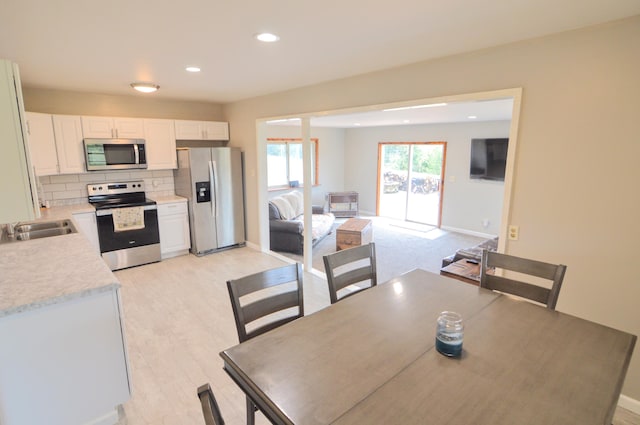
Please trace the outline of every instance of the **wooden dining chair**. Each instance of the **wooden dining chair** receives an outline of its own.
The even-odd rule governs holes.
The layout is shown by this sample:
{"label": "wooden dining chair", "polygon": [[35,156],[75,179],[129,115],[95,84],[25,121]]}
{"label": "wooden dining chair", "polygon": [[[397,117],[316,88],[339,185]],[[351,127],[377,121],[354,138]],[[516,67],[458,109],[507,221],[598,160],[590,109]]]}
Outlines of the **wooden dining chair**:
{"label": "wooden dining chair", "polygon": [[218,405],[210,385],[207,383],[197,388],[197,393],[200,400],[205,421],[205,425],[225,425],[225,422],[222,416]]}
{"label": "wooden dining chair", "polygon": [[[555,310],[556,305],[566,269],[566,265],[554,264],[522,258],[483,249],[480,271],[480,287],[514,295],[544,304],[551,310]],[[547,288],[518,280],[486,273],[492,268],[498,268],[552,281],[551,288]]]}
{"label": "wooden dining chair", "polygon": [[[227,281],[227,285],[233,310],[239,341],[241,343],[304,316],[303,289],[303,277],[301,263],[296,263],[242,277],[234,280]],[[255,424],[255,414],[256,406],[247,395],[247,425]]]}
{"label": "wooden dining chair", "polygon": [[[323,256],[331,303],[333,304],[360,291],[377,285],[377,278],[375,249],[375,245],[372,241],[371,243],[357,247],[347,249]],[[367,285],[363,286],[362,283],[369,281]]]}

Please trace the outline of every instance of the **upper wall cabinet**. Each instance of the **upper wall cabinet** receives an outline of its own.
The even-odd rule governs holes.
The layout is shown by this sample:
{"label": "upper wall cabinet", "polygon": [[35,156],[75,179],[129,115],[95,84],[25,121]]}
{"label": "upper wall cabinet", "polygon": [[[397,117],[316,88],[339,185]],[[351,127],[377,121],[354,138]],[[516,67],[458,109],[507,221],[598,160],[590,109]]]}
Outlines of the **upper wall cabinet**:
{"label": "upper wall cabinet", "polygon": [[35,170],[37,176],[58,174],[58,162],[52,118],[50,114],[27,112],[25,114],[27,131],[30,149],[32,164]]}
{"label": "upper wall cabinet", "polygon": [[40,113],[26,112],[26,123],[32,161],[36,175],[41,176],[47,175],[80,173],[84,172],[84,157],[82,141],[82,130],[80,117],[74,116],[44,114]]}
{"label": "upper wall cabinet", "polygon": [[0,59],[0,169],[2,173],[0,180],[0,194],[2,194],[2,206],[0,210],[0,223],[6,223],[33,219],[39,214],[36,181],[31,164],[30,152],[25,122],[26,118],[22,98],[20,78],[17,65]]}
{"label": "upper wall cabinet", "polygon": [[146,149],[148,169],[173,169],[177,168],[176,142],[174,124],[174,120],[156,119],[144,119],[144,131],[146,135]]}
{"label": "upper wall cabinet", "polygon": [[83,137],[81,119],[79,116],[64,115],[52,115],[59,171],[60,174],[65,174],[82,173],[86,171],[85,167],[84,158]]}
{"label": "upper wall cabinet", "polygon": [[93,116],[82,116],[82,129],[84,138],[136,138],[141,139],[145,138],[143,119],[131,118],[98,117]]}
{"label": "upper wall cabinet", "polygon": [[175,120],[175,135],[177,140],[229,140],[229,127],[227,122],[202,121],[182,120]]}

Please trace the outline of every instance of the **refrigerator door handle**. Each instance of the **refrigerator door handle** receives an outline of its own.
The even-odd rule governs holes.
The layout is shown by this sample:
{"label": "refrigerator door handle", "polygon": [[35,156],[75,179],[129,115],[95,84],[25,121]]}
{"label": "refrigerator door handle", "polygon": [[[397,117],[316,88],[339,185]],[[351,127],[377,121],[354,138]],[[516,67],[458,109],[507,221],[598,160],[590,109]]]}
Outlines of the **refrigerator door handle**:
{"label": "refrigerator door handle", "polygon": [[217,183],[218,179],[217,166],[216,161],[212,161],[211,164],[212,164],[213,176],[213,180],[212,189],[211,187],[213,197],[215,201],[215,212],[213,216],[218,217],[217,199],[218,199]]}
{"label": "refrigerator door handle", "polygon": [[209,173],[210,182],[211,202],[211,212],[213,217],[217,216],[217,212],[215,190],[215,184],[216,182],[214,178],[214,166],[212,161],[208,161]]}

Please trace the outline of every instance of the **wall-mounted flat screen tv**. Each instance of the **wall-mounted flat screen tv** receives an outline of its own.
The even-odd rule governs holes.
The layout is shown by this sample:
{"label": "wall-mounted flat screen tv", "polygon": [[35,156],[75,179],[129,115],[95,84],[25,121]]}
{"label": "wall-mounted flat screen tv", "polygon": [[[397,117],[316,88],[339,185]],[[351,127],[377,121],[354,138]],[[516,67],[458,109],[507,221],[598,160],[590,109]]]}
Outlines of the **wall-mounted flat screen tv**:
{"label": "wall-mounted flat screen tv", "polygon": [[504,181],[509,138],[487,138],[483,139],[471,139],[470,170],[470,179],[476,179],[500,181]]}

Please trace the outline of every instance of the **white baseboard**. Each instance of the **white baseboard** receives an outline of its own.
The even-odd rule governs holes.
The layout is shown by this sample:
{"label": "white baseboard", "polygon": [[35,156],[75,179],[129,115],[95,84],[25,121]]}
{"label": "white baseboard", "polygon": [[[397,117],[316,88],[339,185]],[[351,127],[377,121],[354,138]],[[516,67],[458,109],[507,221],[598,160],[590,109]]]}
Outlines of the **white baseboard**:
{"label": "white baseboard", "polygon": [[324,280],[327,280],[326,273],[319,271],[313,268],[310,271],[310,273]]}
{"label": "white baseboard", "polygon": [[261,251],[260,247],[257,244],[247,241],[246,240],[245,245],[248,247],[258,251]]}
{"label": "white baseboard", "polygon": [[619,406],[636,414],[640,415],[640,401],[636,400],[624,395],[621,395],[618,402],[618,406]]}
{"label": "white baseboard", "polygon": [[489,239],[497,237],[495,236],[497,235],[490,234],[474,231],[447,226],[441,226],[441,229],[458,233],[466,234],[468,235],[481,237]]}
{"label": "white baseboard", "polygon": [[265,253],[270,255],[280,260],[291,264],[296,263],[296,261],[290,258],[278,253],[274,251],[266,251]]}
{"label": "white baseboard", "polygon": [[118,423],[119,419],[118,413],[117,409],[116,409],[100,417],[93,419],[83,425],[114,425]]}

